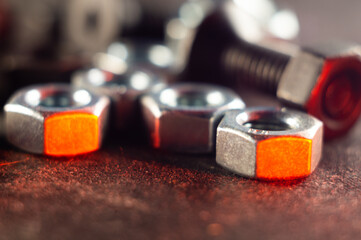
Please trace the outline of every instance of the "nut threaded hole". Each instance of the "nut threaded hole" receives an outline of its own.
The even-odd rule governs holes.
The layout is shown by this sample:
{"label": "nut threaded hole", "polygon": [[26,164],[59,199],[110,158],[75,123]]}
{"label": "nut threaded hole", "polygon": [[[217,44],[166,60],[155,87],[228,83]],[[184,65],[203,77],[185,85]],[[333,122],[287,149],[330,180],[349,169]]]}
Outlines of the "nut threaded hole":
{"label": "nut threaded hole", "polygon": [[168,90],[163,91],[160,97],[161,102],[170,106],[175,107],[189,107],[193,108],[202,107],[215,107],[223,105],[226,101],[226,98],[222,92],[216,90],[212,91],[208,91],[201,89],[199,91],[195,90],[186,90],[182,91],[170,89],[166,89]]}
{"label": "nut threaded hole", "polygon": [[71,102],[71,97],[68,96],[70,95],[63,93],[59,93],[57,94],[56,94],[49,96],[46,97],[40,101],[39,106],[48,107],[69,107],[73,105],[72,100]]}
{"label": "nut threaded hole", "polygon": [[260,109],[251,109],[247,111],[240,113],[236,118],[236,122],[242,126],[247,128],[259,130],[272,131],[286,131],[300,128],[300,119],[298,115],[292,112],[286,111],[286,109],[277,110],[275,109]]}
{"label": "nut threaded hole", "polygon": [[284,131],[292,129],[292,127],[288,124],[278,119],[260,119],[256,120],[250,121],[244,123],[243,126],[254,129],[262,130],[275,131]]}
{"label": "nut threaded hole", "polygon": [[24,99],[26,103],[34,107],[38,106],[42,107],[59,108],[75,107],[84,106],[90,103],[92,98],[88,91],[82,89],[75,91],[60,90],[54,91],[51,88],[50,90],[44,89],[32,89],[25,94]]}

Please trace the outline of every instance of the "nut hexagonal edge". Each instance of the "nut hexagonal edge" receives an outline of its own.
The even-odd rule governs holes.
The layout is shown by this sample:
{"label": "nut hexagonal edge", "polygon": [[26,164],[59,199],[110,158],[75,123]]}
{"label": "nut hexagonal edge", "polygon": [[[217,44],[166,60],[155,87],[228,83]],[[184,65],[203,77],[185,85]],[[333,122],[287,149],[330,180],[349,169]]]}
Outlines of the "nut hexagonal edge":
{"label": "nut hexagonal edge", "polygon": [[[29,108],[17,104],[13,104],[9,103],[4,106],[5,114],[6,137],[9,142],[20,149],[26,151],[40,154],[44,152],[44,117],[40,114]],[[32,131],[24,131],[24,129],[32,129]]]}
{"label": "nut hexagonal edge", "polygon": [[226,114],[219,125],[217,129],[216,150],[216,162],[220,165],[229,170],[238,174],[248,177],[255,177],[256,167],[256,141],[248,135],[234,129],[234,126],[237,126],[236,117],[241,111],[231,111]]}

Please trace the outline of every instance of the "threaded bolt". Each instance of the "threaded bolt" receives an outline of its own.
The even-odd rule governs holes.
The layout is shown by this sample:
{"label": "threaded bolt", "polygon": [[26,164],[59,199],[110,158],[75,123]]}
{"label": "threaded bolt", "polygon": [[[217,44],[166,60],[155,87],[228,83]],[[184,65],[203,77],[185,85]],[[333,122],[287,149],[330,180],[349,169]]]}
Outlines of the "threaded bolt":
{"label": "threaded bolt", "polygon": [[290,106],[302,109],[323,121],[325,128],[325,137],[330,138],[345,134],[356,122],[361,112],[361,63],[361,47],[357,45],[342,44],[323,46],[314,50],[307,50],[299,48],[296,54],[289,55],[275,49],[264,47],[241,39],[233,31],[235,26],[230,27],[231,23],[227,22],[227,18],[218,11],[204,19],[197,32],[191,51],[186,76],[187,78],[210,82],[215,81],[219,84],[225,85],[236,89],[246,84],[275,95],[283,102]]}
{"label": "threaded bolt", "polygon": [[288,62],[290,61],[290,56],[270,50],[245,43],[239,44],[229,48],[225,51],[222,57],[223,58],[222,65],[224,73],[227,79],[235,81],[232,85],[238,83],[244,83],[273,94],[276,94],[279,82]]}

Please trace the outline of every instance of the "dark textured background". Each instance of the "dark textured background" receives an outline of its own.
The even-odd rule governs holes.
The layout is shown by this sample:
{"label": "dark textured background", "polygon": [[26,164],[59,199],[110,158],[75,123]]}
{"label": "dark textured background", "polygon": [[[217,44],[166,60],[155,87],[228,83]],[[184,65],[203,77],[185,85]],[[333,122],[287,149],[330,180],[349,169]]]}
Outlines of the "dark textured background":
{"label": "dark textured background", "polygon": [[[183,239],[361,239],[361,233],[361,136],[361,123],[359,122],[348,136],[325,144],[323,159],[316,171],[307,179],[290,182],[262,182],[246,179],[229,173],[216,165],[213,156],[197,156],[166,153],[153,150],[135,136],[121,135],[108,139],[103,149],[97,152],[73,158],[51,158],[23,153],[9,146],[4,140],[0,140],[0,239]],[[350,10],[356,13],[361,6],[357,1],[333,1],[317,4],[313,7],[313,1],[289,1],[284,4],[295,6],[301,19],[302,33],[298,41],[306,43],[333,36],[357,41],[361,40],[361,30],[353,30],[358,24],[354,22],[352,26],[339,23],[342,19],[346,22],[356,16]],[[249,105],[272,105],[275,103],[246,90],[242,95]],[[316,18],[317,8],[320,13]]]}

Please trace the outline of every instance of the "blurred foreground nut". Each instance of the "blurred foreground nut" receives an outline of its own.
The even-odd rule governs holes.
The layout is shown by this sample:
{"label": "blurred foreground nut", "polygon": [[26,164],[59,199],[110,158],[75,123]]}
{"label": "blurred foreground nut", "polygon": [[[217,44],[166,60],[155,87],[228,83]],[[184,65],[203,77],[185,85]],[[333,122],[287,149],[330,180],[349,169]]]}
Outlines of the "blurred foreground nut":
{"label": "blurred foreground nut", "polygon": [[323,126],[322,122],[311,116],[301,112],[284,109],[264,108],[250,108],[243,111],[233,111],[227,112],[217,129],[216,158],[217,163],[226,168],[236,173],[247,177],[271,180],[303,178],[311,174],[317,166],[321,158],[322,150]]}
{"label": "blurred foreground nut", "polygon": [[102,97],[91,93],[85,90],[72,90],[68,85],[62,84],[50,84],[28,87],[18,91],[13,95],[5,106],[5,115],[6,133],[8,141],[17,147],[23,150],[34,153],[56,156],[63,156],[80,154],[90,152],[96,150],[100,147],[103,137],[104,130],[107,124],[109,101],[108,97]]}
{"label": "blurred foreground nut", "polygon": [[74,76],[72,82],[74,86],[91,90],[91,91],[100,95],[104,95],[109,97],[111,101],[111,117],[112,126],[119,130],[124,130],[137,120],[139,111],[139,98],[144,94],[153,89],[163,88],[165,80],[160,76],[150,71],[146,68],[134,66],[130,68],[125,67],[123,72],[119,72],[115,73],[97,68],[93,68],[77,72]]}
{"label": "blurred foreground nut", "polygon": [[225,111],[232,109],[244,109],[246,104],[232,91],[225,88],[212,85],[200,84],[177,84],[158,91],[150,93],[141,98],[141,102],[143,114],[155,148],[166,149],[182,152],[207,153],[214,150],[215,137],[216,127],[223,116]]}

